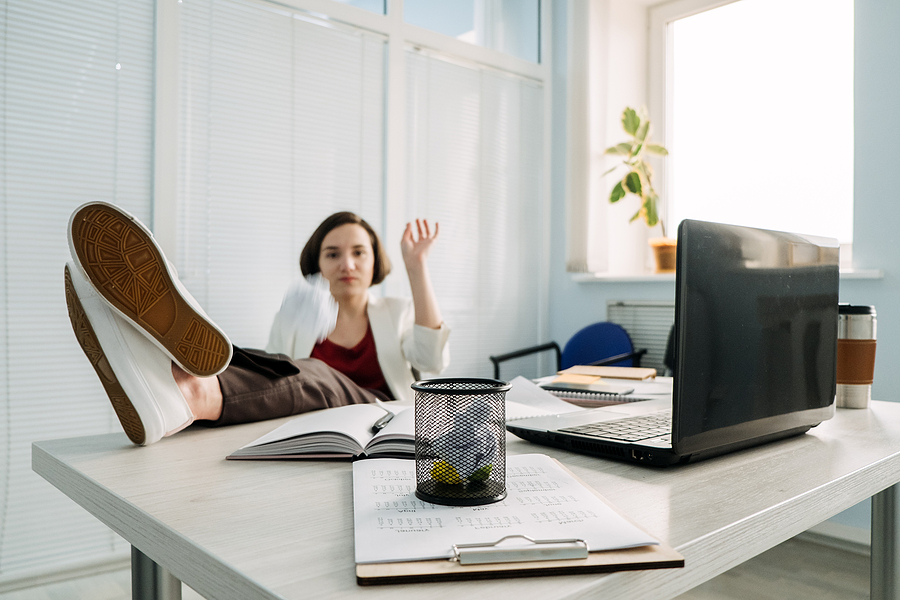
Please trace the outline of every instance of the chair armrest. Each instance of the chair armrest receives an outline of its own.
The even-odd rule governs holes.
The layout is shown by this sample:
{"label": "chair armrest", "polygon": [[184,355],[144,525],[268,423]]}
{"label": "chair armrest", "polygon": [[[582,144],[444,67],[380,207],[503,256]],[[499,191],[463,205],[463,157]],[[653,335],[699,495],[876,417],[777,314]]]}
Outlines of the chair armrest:
{"label": "chair armrest", "polygon": [[590,363],[590,366],[601,366],[613,364],[628,359],[634,359],[634,367],[639,367],[642,357],[647,353],[647,349],[642,349],[629,353],[625,353],[609,357]]}
{"label": "chair armrest", "polygon": [[559,346],[555,341],[547,343],[518,350],[500,355],[489,356],[490,361],[494,364],[494,378],[499,380],[499,367],[500,363],[513,359],[553,349],[556,355],[557,372],[561,367],[561,350]]}

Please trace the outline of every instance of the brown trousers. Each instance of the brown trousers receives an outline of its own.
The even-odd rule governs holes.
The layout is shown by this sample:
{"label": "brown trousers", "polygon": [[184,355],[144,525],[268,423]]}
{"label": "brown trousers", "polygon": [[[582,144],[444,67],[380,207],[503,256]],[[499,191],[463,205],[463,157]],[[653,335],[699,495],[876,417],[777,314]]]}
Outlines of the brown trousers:
{"label": "brown trousers", "polygon": [[377,399],[388,400],[382,393],[359,387],[345,375],[316,359],[294,359],[282,354],[271,354],[258,350],[234,347],[232,362],[218,377],[223,396],[223,412],[217,421],[198,421],[202,425],[217,426],[253,422],[293,415],[305,412],[350,404],[371,403]]}

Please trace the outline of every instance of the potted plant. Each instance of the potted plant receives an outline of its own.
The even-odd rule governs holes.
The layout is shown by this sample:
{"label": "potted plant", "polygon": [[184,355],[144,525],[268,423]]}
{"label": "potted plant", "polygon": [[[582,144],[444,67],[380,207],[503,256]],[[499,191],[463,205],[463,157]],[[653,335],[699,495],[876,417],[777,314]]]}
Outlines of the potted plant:
{"label": "potted plant", "polygon": [[621,167],[625,167],[625,174],[614,186],[609,197],[610,203],[616,203],[630,193],[640,198],[640,206],[629,222],[642,218],[650,228],[660,224],[662,231],[662,237],[648,240],[656,257],[657,272],[669,272],[675,269],[676,240],[666,237],[665,224],[659,218],[659,198],[653,187],[652,180],[652,169],[645,159],[647,153],[665,157],[669,152],[661,145],[650,143],[650,121],[644,107],[639,112],[627,106],[623,112],[621,122],[626,133],[631,139],[606,149],[604,154],[622,156],[622,163],[613,167],[604,173],[604,176]]}

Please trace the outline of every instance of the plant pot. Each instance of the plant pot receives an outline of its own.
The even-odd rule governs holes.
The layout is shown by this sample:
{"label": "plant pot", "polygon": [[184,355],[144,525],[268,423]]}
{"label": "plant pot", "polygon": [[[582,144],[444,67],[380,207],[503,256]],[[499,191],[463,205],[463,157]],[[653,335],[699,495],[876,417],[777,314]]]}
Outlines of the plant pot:
{"label": "plant pot", "polygon": [[670,238],[653,238],[648,241],[654,253],[656,268],[655,273],[671,273],[675,272],[676,264],[676,248],[677,240]]}

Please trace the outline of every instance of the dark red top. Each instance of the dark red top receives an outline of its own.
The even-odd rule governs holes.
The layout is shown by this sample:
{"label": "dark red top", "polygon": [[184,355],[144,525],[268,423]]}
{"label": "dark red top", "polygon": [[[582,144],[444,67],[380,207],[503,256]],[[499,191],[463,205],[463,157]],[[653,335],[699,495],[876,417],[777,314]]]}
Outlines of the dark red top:
{"label": "dark red top", "polygon": [[336,370],[344,374],[361,387],[376,390],[383,393],[389,398],[393,398],[379,365],[373,332],[370,324],[363,339],[353,348],[346,348],[336,344],[327,339],[315,345],[310,356],[324,362]]}

